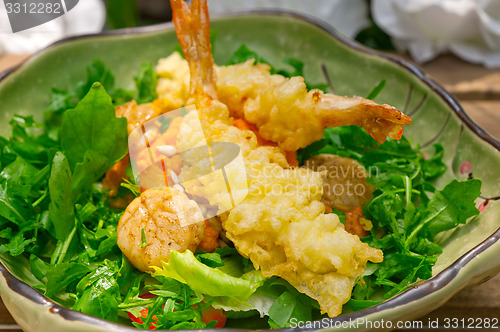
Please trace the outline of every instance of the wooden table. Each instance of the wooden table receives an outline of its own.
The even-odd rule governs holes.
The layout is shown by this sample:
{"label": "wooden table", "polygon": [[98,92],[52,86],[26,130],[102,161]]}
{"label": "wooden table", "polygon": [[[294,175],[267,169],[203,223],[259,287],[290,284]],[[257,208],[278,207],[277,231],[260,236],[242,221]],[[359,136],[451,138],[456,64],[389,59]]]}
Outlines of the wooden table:
{"label": "wooden table", "polygon": [[[460,100],[464,108],[477,123],[500,141],[500,69],[488,70],[483,67],[467,63],[451,55],[446,55],[422,66],[423,70],[429,74]],[[444,306],[432,312],[423,318],[423,322],[436,318],[442,319],[447,318],[500,318],[500,274],[494,278],[479,286],[464,289],[447,302]],[[20,329],[5,308],[2,302],[0,302],[0,331],[19,331]],[[27,56],[11,55],[0,55],[0,71],[21,62]]]}

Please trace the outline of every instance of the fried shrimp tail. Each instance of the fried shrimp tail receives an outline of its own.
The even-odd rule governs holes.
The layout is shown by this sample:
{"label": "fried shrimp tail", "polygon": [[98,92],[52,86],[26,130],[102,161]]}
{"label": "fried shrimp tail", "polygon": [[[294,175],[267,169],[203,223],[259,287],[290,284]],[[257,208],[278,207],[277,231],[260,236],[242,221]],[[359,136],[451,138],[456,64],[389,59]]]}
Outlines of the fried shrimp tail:
{"label": "fried shrimp tail", "polygon": [[216,98],[216,93],[214,64],[211,52],[210,35],[210,26],[207,2],[199,0],[192,0],[191,8],[184,0],[170,0],[173,12],[173,21],[176,31],[178,40],[185,58],[188,62],[191,76],[190,85],[190,96],[193,98],[208,97],[214,99]]}
{"label": "fried shrimp tail", "polygon": [[408,125],[412,122],[411,118],[407,116],[392,106],[385,104],[378,104],[370,100],[359,97],[352,98],[339,96],[331,94],[322,94],[320,100],[316,106],[316,114],[321,121],[324,128],[351,125],[355,125],[363,127],[378,143],[384,143],[387,137],[399,140],[402,136],[403,132],[403,125]]}

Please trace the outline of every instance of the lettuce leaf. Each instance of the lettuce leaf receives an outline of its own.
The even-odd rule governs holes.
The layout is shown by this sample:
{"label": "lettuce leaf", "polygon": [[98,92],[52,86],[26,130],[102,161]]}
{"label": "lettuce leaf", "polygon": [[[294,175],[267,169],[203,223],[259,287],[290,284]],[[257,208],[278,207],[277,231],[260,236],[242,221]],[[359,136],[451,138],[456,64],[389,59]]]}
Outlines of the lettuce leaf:
{"label": "lettuce leaf", "polygon": [[245,312],[255,310],[259,314],[261,318],[265,316],[269,316],[269,310],[277,298],[266,294],[258,290],[250,296],[247,300],[243,301],[230,297],[216,297],[212,303],[212,306],[216,309],[222,309],[226,311]]}
{"label": "lettuce leaf", "polygon": [[234,277],[219,270],[208,266],[197,260],[192,252],[188,250],[183,253],[172,251],[168,263],[162,262],[162,268],[154,267],[153,277],[159,276],[171,278],[188,285],[191,289],[197,293],[212,296],[225,296],[242,300],[247,300],[262,284],[265,279],[259,271],[254,270],[246,273],[239,277]]}

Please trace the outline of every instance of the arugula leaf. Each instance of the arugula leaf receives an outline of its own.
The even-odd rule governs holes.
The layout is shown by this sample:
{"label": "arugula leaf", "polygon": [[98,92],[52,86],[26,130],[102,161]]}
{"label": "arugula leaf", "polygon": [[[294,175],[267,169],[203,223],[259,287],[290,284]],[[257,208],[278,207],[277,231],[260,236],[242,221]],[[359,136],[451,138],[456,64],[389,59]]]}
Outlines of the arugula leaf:
{"label": "arugula leaf", "polygon": [[477,179],[471,179],[466,181],[461,182],[454,180],[447,185],[443,190],[436,192],[428,204],[425,215],[420,223],[417,227],[409,236],[407,241],[409,242],[423,229],[425,229],[427,238],[431,238],[440,232],[454,228],[459,224],[465,223],[468,218],[479,214],[479,210],[476,207],[474,202],[481,192],[481,181]]}
{"label": "arugula leaf", "polygon": [[220,247],[218,248],[213,252],[218,254],[222,257],[224,257],[236,254],[237,255],[238,255],[241,257],[236,248],[227,246],[223,247]]}
{"label": "arugula leaf", "polygon": [[343,212],[339,210],[334,207],[332,207],[332,213],[336,214],[339,218],[340,222],[343,224],[345,224],[346,216],[345,212]]}
{"label": "arugula leaf", "polygon": [[61,114],[68,109],[75,107],[78,101],[75,95],[65,90],[58,89],[56,88],[52,88],[51,93],[51,100],[49,105],[46,111]]}
{"label": "arugula leaf", "polygon": [[[135,327],[146,329],[153,325],[158,329],[180,329],[178,328],[200,329],[215,325],[213,323],[207,324],[203,323],[202,319],[202,311],[207,309],[213,303],[213,299],[207,301],[207,297],[200,297],[187,285],[171,278],[158,275],[155,278],[162,284],[153,286],[156,290],[151,291],[151,293],[159,296],[155,298],[147,300],[141,299],[138,303],[146,304],[146,301],[153,305],[147,308],[147,317],[142,319],[142,323],[133,323]],[[201,306],[202,299],[206,302]],[[156,322],[153,321],[156,316]]]}
{"label": "arugula leaf", "polygon": [[99,243],[96,255],[104,255],[110,253],[113,249],[118,248],[117,243],[117,239],[116,234],[112,236],[107,238]]}
{"label": "arugula leaf", "polygon": [[[207,253],[198,249],[195,253],[195,256],[197,260],[206,265],[213,268],[224,267],[223,269],[218,269],[232,276],[240,277],[244,273],[242,264],[245,258],[240,255],[236,249],[228,246],[218,248],[212,253]],[[224,265],[229,262],[232,266],[228,267]],[[231,256],[228,258],[226,257]]]}
{"label": "arugula leaf", "polygon": [[0,238],[6,239],[10,239],[12,236],[12,228],[8,227],[3,229],[0,232]]}
{"label": "arugula leaf", "polygon": [[91,285],[86,288],[73,307],[73,310],[79,311],[96,317],[112,321],[117,321],[118,317],[118,310],[119,288],[115,278],[113,277],[104,276],[91,283]]}
{"label": "arugula leaf", "polygon": [[105,260],[94,269],[94,270],[79,281],[76,287],[78,298],[72,309],[101,318],[113,321],[116,321],[118,316],[118,304],[121,299],[117,278],[119,270],[118,263]]}
{"label": "arugula leaf", "polygon": [[68,263],[63,263],[52,266],[48,269],[47,274],[47,279],[46,290],[45,295],[49,297],[56,294],[60,291],[66,288],[69,284],[90,272],[90,268],[85,264],[80,263],[76,262],[72,262]]}
{"label": "arugula leaf", "polygon": [[[255,52],[251,50],[244,44],[242,44],[231,56],[230,60],[224,64],[227,66],[242,63],[243,63],[249,60],[254,59],[256,63],[262,63],[270,65],[270,63],[268,62]],[[271,73],[275,74],[277,72],[273,68]]]}
{"label": "arugula leaf", "polygon": [[157,97],[156,88],[158,77],[154,69],[152,64],[149,62],[147,62],[142,64],[140,69],[139,76],[134,78],[138,94],[136,100],[138,104],[148,103],[154,101]]}
{"label": "arugula leaf", "polygon": [[59,129],[61,125],[62,115],[66,110],[75,108],[79,101],[83,99],[88,93],[95,82],[100,82],[111,96],[114,104],[119,105],[132,100],[135,92],[118,88],[115,88],[115,80],[114,76],[106,65],[100,59],[94,59],[92,63],[87,68],[87,77],[86,81],[80,81],[73,88],[66,90],[52,88],[51,101],[44,114],[44,124],[48,131],[47,134],[51,139],[59,141]]}
{"label": "arugula leaf", "polygon": [[297,59],[289,57],[286,57],[282,59],[283,62],[287,64],[294,69],[291,71],[279,70],[277,73],[286,77],[303,76],[303,72],[304,64],[303,62]]}
{"label": "arugula leaf", "polygon": [[5,138],[4,137],[0,137],[0,169],[2,169],[6,167],[16,160],[17,156],[12,150],[10,146],[10,142]]}
{"label": "arugula leaf", "polygon": [[26,222],[29,218],[31,210],[27,203],[20,197],[16,193],[11,181],[6,181],[2,184],[0,184],[0,216],[14,223],[19,225]]}
{"label": "arugula leaf", "polygon": [[0,254],[7,252],[9,252],[11,256],[15,257],[21,255],[25,250],[25,248],[36,240],[35,238],[27,239],[25,239],[24,234],[23,232],[18,232],[16,235],[11,238],[9,242],[0,246]]}
{"label": "arugula leaf", "polygon": [[51,173],[49,181],[49,186],[51,202],[49,208],[49,215],[55,229],[55,235],[57,240],[62,241],[66,239],[75,225],[75,217],[71,189],[71,173],[68,162],[63,153],[57,152],[53,160]]}
{"label": "arugula leaf", "polygon": [[439,175],[443,174],[446,169],[446,165],[444,164],[442,160],[444,152],[444,148],[438,144],[433,145],[435,152],[433,156],[429,158],[422,160],[421,165],[422,163],[422,170],[426,179],[436,179]]}
{"label": "arugula leaf", "polygon": [[87,80],[83,84],[80,90],[79,97],[80,100],[84,98],[88,93],[94,84],[98,81],[108,92],[114,89],[115,80],[114,76],[106,65],[102,61],[98,59],[94,59],[91,65],[87,67]]}
{"label": "arugula leaf", "polygon": [[15,115],[10,124],[12,127],[12,132],[10,140],[10,148],[17,154],[34,165],[43,165],[47,164],[49,160],[48,155],[50,148],[56,148],[58,144],[44,133],[44,129],[42,125],[35,122],[32,116],[26,116]]}
{"label": "arugula leaf", "polygon": [[18,185],[29,182],[33,177],[35,177],[39,170],[31,164],[19,156],[11,163],[2,170],[0,174],[0,180],[11,180],[11,183]]}
{"label": "arugula leaf", "polygon": [[124,118],[115,118],[115,110],[110,97],[100,83],[95,83],[87,94],[74,109],[68,110],[64,113],[61,127],[61,145],[68,159],[70,167],[74,169],[76,164],[84,162],[85,156],[89,159],[88,154],[91,153],[107,158],[107,163],[99,166],[99,173],[104,174],[104,172],[127,153],[127,120]]}
{"label": "arugula leaf", "polygon": [[376,305],[382,302],[383,301],[369,300],[357,300],[353,298],[351,298],[347,303],[348,306],[354,311],[358,311],[366,309]]}
{"label": "arugula leaf", "polygon": [[101,83],[112,98],[114,104],[120,105],[133,99],[134,95],[133,91],[123,90],[125,89],[115,88],[115,79],[109,68],[99,59],[94,59],[91,65],[87,67],[87,80],[84,82],[80,82],[77,88],[77,93],[79,101],[86,96],[94,84],[97,82]]}

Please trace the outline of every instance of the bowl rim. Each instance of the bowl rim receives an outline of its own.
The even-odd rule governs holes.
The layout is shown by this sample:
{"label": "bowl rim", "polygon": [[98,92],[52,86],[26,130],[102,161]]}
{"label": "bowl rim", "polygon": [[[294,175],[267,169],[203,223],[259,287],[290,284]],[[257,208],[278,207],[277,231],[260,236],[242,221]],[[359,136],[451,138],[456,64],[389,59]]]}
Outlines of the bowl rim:
{"label": "bowl rim", "polygon": [[[442,99],[468,128],[484,141],[500,152],[500,142],[475,123],[464,110],[455,97],[448,92],[438,83],[424,72],[414,63],[395,55],[367,48],[342,34],[332,26],[318,18],[296,12],[280,9],[267,9],[263,10],[251,10],[222,15],[215,15],[209,20],[228,19],[243,16],[284,16],[303,21],[320,29],[339,41],[358,52],[388,60],[398,65],[418,78]],[[475,257],[500,241],[500,226],[493,234],[464,254],[449,266],[435,276],[381,303],[369,308],[327,319],[332,327],[339,323],[352,321],[379,312],[397,307],[422,298],[440,290],[453,281],[463,267]],[[47,297],[14,276],[0,263],[0,272],[5,279],[8,287],[13,291],[37,304],[48,306],[51,313],[56,314],[65,320],[81,322],[102,327],[117,328],[126,332],[138,331],[135,328],[112,322],[82,313],[62,306]],[[153,33],[174,29],[173,22],[168,22],[149,26],[112,30],[107,30],[97,33],[66,37],[53,43],[32,55],[19,64],[0,73],[0,82],[40,55],[56,46],[72,41],[93,38],[127,35],[137,35]],[[279,329],[278,331],[312,330],[311,328],[300,327]],[[253,331],[249,329],[232,328],[224,328],[225,331]],[[204,329],[204,331],[216,332],[222,329]],[[157,330],[160,332],[168,330]]]}

